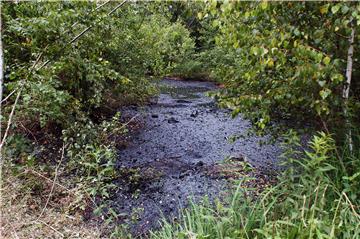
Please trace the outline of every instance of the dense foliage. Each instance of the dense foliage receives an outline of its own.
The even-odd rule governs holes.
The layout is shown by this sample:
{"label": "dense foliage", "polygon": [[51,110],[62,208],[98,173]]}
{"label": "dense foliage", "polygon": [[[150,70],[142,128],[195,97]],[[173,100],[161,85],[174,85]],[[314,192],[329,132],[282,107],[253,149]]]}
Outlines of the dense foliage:
{"label": "dense foliage", "polygon": [[[356,3],[332,3],[310,2],[297,3],[287,2],[278,3],[256,2],[251,3],[237,2],[230,2],[218,3],[212,1],[207,6],[209,12],[207,17],[212,17],[212,25],[219,33],[214,37],[215,47],[209,51],[222,52],[212,70],[212,75],[217,79],[225,82],[227,88],[222,96],[222,104],[235,108],[235,113],[243,113],[253,119],[259,128],[264,128],[274,117],[283,119],[308,120],[321,119],[332,124],[343,120],[343,87],[346,83],[345,71],[347,67],[348,50],[350,46],[349,40],[354,29],[356,37],[359,33],[360,12],[360,5]],[[359,91],[358,77],[359,51],[354,51],[353,58],[354,66],[352,70],[354,80],[351,83],[351,112],[358,121],[359,109],[359,100],[356,96]],[[358,48],[359,41],[355,41],[354,49]]]}
{"label": "dense foliage", "polygon": [[[11,121],[6,147],[3,153],[7,170],[17,175],[23,175],[24,185],[27,185],[22,194],[37,194],[39,188],[46,188],[46,182],[34,180],[33,169],[41,175],[52,174],[59,164],[64,178],[71,177],[64,184],[77,192],[74,202],[67,206],[70,211],[81,210],[85,212],[91,208],[104,219],[111,221],[117,217],[108,207],[107,202],[114,187],[112,182],[117,176],[114,165],[117,149],[117,139],[126,133],[126,126],[120,120],[120,114],[114,115],[121,106],[131,104],[144,104],[156,91],[153,85],[154,81],[180,67],[193,52],[195,43],[186,27],[179,21],[172,21],[171,14],[166,13],[167,5],[162,6],[152,3],[137,3],[104,1],[100,2],[68,1],[66,2],[2,2],[2,38],[4,46],[5,73],[4,90],[5,99],[2,104],[3,122]],[[61,157],[61,144],[64,144],[63,152],[65,159]],[[16,114],[11,119],[12,108]],[[6,130],[5,122],[1,129]]]}
{"label": "dense foliage", "polygon": [[[24,83],[23,99],[18,106],[22,118],[34,122],[39,121],[41,127],[45,127],[52,123],[56,123],[65,127],[79,119],[94,114],[95,110],[106,105],[108,108],[110,99],[120,99],[125,103],[142,103],[152,92],[148,76],[163,74],[176,66],[192,49],[194,44],[187,30],[178,22],[172,23],[160,14],[154,14],[148,11],[146,4],[137,4],[125,5],[110,16],[107,14],[120,3],[109,3],[95,11],[98,6],[93,3],[79,2],[36,3],[29,2],[19,4],[7,3],[3,5],[5,55],[6,65],[6,88],[5,95]],[[39,54],[43,54],[31,75],[29,70],[36,60]],[[75,41],[71,43],[83,30],[92,27]],[[51,61],[43,67],[39,69],[46,61]]]}

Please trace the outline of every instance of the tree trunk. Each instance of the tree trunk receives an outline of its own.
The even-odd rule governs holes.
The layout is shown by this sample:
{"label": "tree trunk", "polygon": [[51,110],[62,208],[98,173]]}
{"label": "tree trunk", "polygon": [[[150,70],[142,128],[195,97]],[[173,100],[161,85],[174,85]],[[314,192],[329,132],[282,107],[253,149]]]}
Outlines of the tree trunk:
{"label": "tree trunk", "polygon": [[[4,66],[3,53],[2,34],[2,20],[1,16],[2,4],[0,1],[0,142],[2,138],[2,103],[1,103],[3,96],[3,92],[4,72]],[[0,150],[0,208],[2,208],[3,203],[2,198],[2,178],[3,160],[3,156],[1,147]],[[0,238],[4,238],[2,236],[2,229],[4,225],[3,224],[2,210],[0,209]]]}
{"label": "tree trunk", "polygon": [[344,106],[344,115],[346,122],[347,131],[348,131],[346,136],[347,138],[350,153],[354,152],[353,151],[352,133],[351,129],[351,125],[349,117],[348,108],[348,103],[350,88],[352,75],[353,59],[354,45],[355,31],[355,27],[353,24],[351,30],[351,35],[349,39],[349,45],[347,57],[346,79],[343,90]]}

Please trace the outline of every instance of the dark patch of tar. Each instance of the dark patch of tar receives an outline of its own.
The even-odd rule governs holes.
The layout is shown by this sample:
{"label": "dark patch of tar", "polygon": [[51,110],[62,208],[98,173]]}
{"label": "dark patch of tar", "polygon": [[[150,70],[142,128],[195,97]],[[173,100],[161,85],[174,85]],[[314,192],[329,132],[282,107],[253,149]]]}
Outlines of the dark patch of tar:
{"label": "dark patch of tar", "polygon": [[206,96],[206,92],[217,90],[216,84],[208,82],[164,80],[159,84],[160,94],[153,104],[140,108],[132,108],[123,110],[124,117],[130,118],[137,114],[137,118],[143,125],[142,129],[130,138],[127,147],[119,151],[118,167],[121,173],[117,182],[118,186],[117,192],[114,196],[114,207],[118,213],[124,214],[123,221],[129,225],[132,232],[136,235],[140,235],[159,226],[159,221],[162,217],[173,218],[177,216],[179,208],[186,206],[190,197],[195,200],[207,196],[211,198],[220,197],[227,185],[226,180],[212,177],[206,174],[204,169],[229,157],[245,156],[250,164],[256,168],[274,170],[280,151],[279,146],[272,144],[259,145],[259,141],[263,141],[266,137],[249,136],[240,138],[234,142],[230,142],[231,136],[246,134],[251,125],[248,121],[240,117],[232,119],[229,111],[217,108],[214,100]]}

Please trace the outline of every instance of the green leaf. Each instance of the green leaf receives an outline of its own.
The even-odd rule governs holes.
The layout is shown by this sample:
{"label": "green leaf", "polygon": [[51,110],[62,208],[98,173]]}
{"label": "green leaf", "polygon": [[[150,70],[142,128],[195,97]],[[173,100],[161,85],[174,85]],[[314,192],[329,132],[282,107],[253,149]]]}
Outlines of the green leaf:
{"label": "green leaf", "polygon": [[329,65],[329,64],[331,60],[329,57],[325,57],[323,60],[323,62],[325,65]]}
{"label": "green leaf", "polygon": [[212,0],[211,5],[211,6],[214,10],[217,6],[217,0]]}
{"label": "green leaf", "polygon": [[326,81],[318,81],[318,84],[322,87],[324,87],[326,83]]}
{"label": "green leaf", "polygon": [[328,12],[329,4],[326,4],[320,7],[320,13],[322,14],[326,14]]}
{"label": "green leaf", "polygon": [[267,1],[263,1],[262,3],[261,1],[261,6],[262,10],[265,10],[268,6],[268,5]]}
{"label": "green leaf", "polygon": [[319,93],[322,99],[326,99],[331,93],[331,90],[326,88],[326,89],[321,90]]}
{"label": "green leaf", "polygon": [[254,46],[252,48],[251,46],[250,53],[254,55],[255,55],[255,56],[259,54],[259,48]]}
{"label": "green leaf", "polygon": [[294,34],[297,36],[301,35],[300,34],[300,32],[297,28],[294,30]]}
{"label": "green leaf", "polygon": [[338,4],[334,6],[331,8],[332,13],[334,14],[338,12],[340,8],[340,5]]}
{"label": "green leaf", "polygon": [[345,14],[349,11],[349,7],[347,5],[343,5],[341,9],[341,11],[344,15]]}

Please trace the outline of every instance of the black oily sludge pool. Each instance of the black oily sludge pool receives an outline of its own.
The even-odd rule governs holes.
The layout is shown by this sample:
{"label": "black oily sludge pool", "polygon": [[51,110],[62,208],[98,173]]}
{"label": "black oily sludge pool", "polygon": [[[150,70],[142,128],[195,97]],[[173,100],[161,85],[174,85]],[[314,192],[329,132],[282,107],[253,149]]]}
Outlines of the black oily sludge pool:
{"label": "black oily sludge pool", "polygon": [[232,119],[229,110],[219,109],[213,99],[206,96],[206,92],[218,89],[216,85],[210,82],[167,80],[162,80],[159,84],[160,93],[155,103],[147,106],[122,110],[123,116],[130,118],[137,114],[142,126],[129,140],[127,147],[119,151],[118,165],[121,176],[117,182],[118,189],[116,195],[113,195],[113,205],[117,212],[124,216],[121,221],[128,223],[134,235],[139,235],[157,227],[162,217],[177,217],[178,209],[187,205],[189,197],[195,200],[207,196],[211,198],[215,197],[221,197],[227,186],[226,180],[209,176],[204,169],[229,157],[246,157],[255,168],[271,168],[275,167],[280,151],[278,145],[265,144],[261,146],[257,143],[264,137],[251,136],[244,138],[240,138],[234,142],[230,142],[230,136],[244,134],[251,127],[250,123],[240,117]]}

